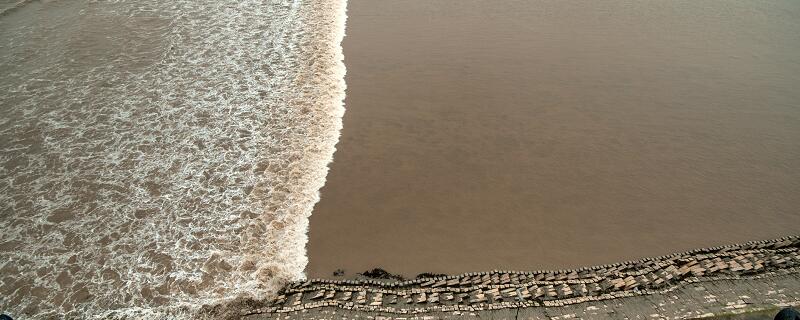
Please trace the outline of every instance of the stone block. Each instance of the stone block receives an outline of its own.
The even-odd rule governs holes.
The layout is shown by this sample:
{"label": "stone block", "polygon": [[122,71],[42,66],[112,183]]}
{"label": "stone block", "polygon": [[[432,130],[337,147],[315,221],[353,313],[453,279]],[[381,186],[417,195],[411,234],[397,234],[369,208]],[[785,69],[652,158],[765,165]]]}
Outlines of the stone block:
{"label": "stone block", "polygon": [[486,296],[487,294],[490,299],[491,297],[491,302],[503,301],[503,298],[498,288],[493,288],[485,292]]}
{"label": "stone block", "polygon": [[562,284],[558,286],[557,285],[556,290],[558,298],[563,299],[571,296],[572,295],[572,291],[569,285],[565,284]]}
{"label": "stone block", "polygon": [[532,295],[529,290],[525,287],[520,287],[522,288],[518,288],[518,294],[517,298],[521,300],[526,300],[532,298]]}
{"label": "stone block", "polygon": [[573,292],[574,292],[578,295],[583,296],[587,295],[589,292],[586,284],[581,283],[574,286],[572,287],[574,288]]}
{"label": "stone block", "polygon": [[302,300],[303,294],[301,293],[296,293],[292,295],[291,296],[288,301],[288,305],[292,306],[296,306],[301,304],[303,300],[303,298]]}
{"label": "stone block", "polygon": [[558,294],[555,289],[553,285],[549,285],[545,287],[544,288],[544,296],[548,298],[554,298],[558,296]]}
{"label": "stone block", "polygon": [[476,293],[478,294],[470,294],[469,299],[469,303],[472,304],[487,302],[487,298],[486,298],[485,294],[481,293]]}
{"label": "stone block", "polygon": [[375,293],[371,296],[369,305],[372,306],[378,306],[382,305],[383,301],[383,294],[379,292],[377,293]]}
{"label": "stone block", "polygon": [[354,302],[358,304],[366,304],[367,292],[362,290],[357,293],[355,297]]}
{"label": "stone block", "polygon": [[339,293],[339,298],[338,296],[337,300],[344,301],[348,301],[351,299],[352,293],[351,291],[344,291]]}
{"label": "stone block", "polygon": [[314,299],[319,299],[325,296],[325,290],[316,290],[309,295],[309,299],[316,300]]}

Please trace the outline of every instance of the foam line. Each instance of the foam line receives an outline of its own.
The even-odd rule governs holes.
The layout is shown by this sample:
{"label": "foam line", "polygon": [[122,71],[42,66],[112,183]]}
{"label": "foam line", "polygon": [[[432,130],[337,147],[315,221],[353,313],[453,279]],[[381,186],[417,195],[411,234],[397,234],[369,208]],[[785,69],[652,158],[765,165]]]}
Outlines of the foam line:
{"label": "foam line", "polygon": [[220,1],[44,2],[38,18],[4,24],[1,41],[8,44],[0,64],[7,67],[0,82],[0,104],[5,112],[0,115],[0,239],[1,309],[20,318],[158,317],[191,318],[202,304],[221,304],[238,299],[267,299],[285,284],[305,278],[308,219],[323,187],[342,125],[345,70],[341,45],[346,19],[346,0]]}
{"label": "foam line", "polygon": [[31,2],[36,1],[34,0],[21,0],[9,7],[1,10],[0,13],[0,17],[2,17],[13,12],[13,11],[23,7],[24,6]]}

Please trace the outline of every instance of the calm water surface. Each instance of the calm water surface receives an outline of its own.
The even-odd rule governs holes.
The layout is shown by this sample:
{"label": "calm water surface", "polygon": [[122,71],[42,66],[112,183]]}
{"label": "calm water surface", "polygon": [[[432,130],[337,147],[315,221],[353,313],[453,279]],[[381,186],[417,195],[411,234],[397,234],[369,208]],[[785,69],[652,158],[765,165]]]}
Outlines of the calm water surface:
{"label": "calm water surface", "polygon": [[327,181],[311,219],[308,276],[327,277],[340,267],[350,275],[376,266],[409,276],[422,272],[456,273],[497,269],[546,269],[607,263],[727,243],[777,237],[798,232],[800,213],[800,1],[604,1],[350,0],[344,49],[348,84],[343,132]]}

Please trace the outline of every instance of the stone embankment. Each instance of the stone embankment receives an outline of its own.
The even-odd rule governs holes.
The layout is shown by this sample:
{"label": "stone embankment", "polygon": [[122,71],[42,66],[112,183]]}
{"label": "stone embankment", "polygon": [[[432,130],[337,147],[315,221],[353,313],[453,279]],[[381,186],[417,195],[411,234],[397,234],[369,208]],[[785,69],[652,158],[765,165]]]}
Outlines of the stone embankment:
{"label": "stone embankment", "polygon": [[[654,311],[652,317],[681,318],[680,314],[699,316],[688,309],[708,310],[713,314],[728,309],[734,310],[736,305],[791,304],[800,299],[800,245],[800,237],[795,236],[778,239],[702,249],[659,257],[577,269],[524,272],[498,270],[396,282],[385,282],[373,280],[336,280],[316,279],[290,284],[270,306],[248,311],[241,315],[262,318],[297,316],[303,318],[330,317],[334,314],[348,318],[402,317],[409,318],[423,318],[427,315],[437,314],[436,318],[443,318],[447,315],[479,315],[491,310],[495,315],[509,313],[510,318],[537,311],[545,315],[545,310],[568,309],[577,305],[583,312],[609,307],[609,303],[627,298],[629,302],[648,301],[655,309],[679,300],[684,309]],[[720,304],[720,300],[731,301],[721,304],[721,308],[706,308],[704,304]],[[717,290],[717,294],[692,294]],[[770,302],[761,298],[772,295]],[[616,308],[617,313],[629,307]],[[716,299],[717,295],[722,295],[724,299]]]}

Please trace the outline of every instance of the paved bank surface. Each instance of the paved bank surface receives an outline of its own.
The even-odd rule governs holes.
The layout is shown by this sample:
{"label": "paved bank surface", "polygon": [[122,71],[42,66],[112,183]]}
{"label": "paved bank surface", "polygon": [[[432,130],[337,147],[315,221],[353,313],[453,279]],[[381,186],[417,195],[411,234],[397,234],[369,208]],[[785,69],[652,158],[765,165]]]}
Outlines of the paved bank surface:
{"label": "paved bank surface", "polygon": [[315,319],[441,319],[471,317],[475,318],[556,319],[584,318],[633,319],[685,319],[774,308],[778,306],[795,305],[800,301],[800,237],[787,237],[779,239],[703,249],[641,260],[569,270],[546,270],[530,272],[500,271],[483,272],[398,282],[384,282],[373,280],[347,280],[343,281],[316,279],[290,285],[268,306],[252,310],[242,310],[240,315],[248,319],[276,319],[280,318]]}

